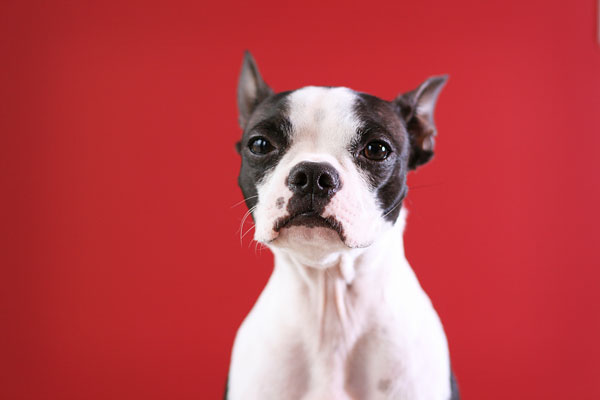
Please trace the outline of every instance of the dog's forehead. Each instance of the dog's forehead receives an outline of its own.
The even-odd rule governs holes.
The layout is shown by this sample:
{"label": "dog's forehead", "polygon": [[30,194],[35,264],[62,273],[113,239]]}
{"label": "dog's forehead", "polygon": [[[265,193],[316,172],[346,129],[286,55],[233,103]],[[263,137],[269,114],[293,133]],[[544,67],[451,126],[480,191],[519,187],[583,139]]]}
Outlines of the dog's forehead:
{"label": "dog's forehead", "polygon": [[314,87],[310,86],[296,90],[288,95],[288,116],[293,132],[293,139],[295,143],[309,141],[316,144],[330,143],[344,146],[350,142],[356,134],[361,122],[356,113],[356,104],[360,99],[356,92],[344,87]]}

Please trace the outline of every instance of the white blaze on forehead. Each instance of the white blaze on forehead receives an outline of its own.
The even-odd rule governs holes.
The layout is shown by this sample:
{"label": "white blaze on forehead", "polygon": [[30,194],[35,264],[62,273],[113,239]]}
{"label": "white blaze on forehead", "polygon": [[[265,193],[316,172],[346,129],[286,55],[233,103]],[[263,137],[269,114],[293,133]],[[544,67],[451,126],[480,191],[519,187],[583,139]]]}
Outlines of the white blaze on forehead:
{"label": "white blaze on forehead", "polygon": [[291,123],[293,132],[292,137],[292,143],[306,142],[306,144],[312,144],[312,150],[323,151],[333,155],[345,151],[355,135],[360,125],[359,121],[355,114],[354,107],[358,97],[352,90],[342,87],[331,88],[317,87],[305,87],[290,94],[288,100],[289,119]]}

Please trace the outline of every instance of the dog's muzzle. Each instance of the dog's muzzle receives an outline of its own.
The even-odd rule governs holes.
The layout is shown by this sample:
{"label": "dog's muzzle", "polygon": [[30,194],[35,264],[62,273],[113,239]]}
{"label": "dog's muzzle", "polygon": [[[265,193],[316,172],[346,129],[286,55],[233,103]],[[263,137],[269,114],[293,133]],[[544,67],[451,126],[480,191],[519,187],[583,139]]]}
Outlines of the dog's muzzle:
{"label": "dog's muzzle", "polygon": [[274,229],[278,231],[285,227],[294,225],[312,227],[320,226],[333,229],[341,234],[341,227],[338,221],[331,217],[323,218],[322,212],[333,197],[343,186],[338,172],[331,164],[322,162],[321,163],[304,161],[294,166],[287,177],[287,186],[293,194],[289,200],[287,207],[288,215],[276,221]]}

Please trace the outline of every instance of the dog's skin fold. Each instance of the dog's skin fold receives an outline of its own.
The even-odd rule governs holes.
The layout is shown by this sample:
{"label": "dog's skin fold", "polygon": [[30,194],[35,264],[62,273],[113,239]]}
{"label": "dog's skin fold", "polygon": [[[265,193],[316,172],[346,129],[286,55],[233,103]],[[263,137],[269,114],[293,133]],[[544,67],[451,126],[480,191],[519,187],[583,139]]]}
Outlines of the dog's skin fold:
{"label": "dog's skin fold", "polygon": [[230,400],[267,399],[336,400],[362,399],[445,400],[458,399],[458,390],[451,370],[447,341],[439,318],[405,258],[402,237],[407,211],[401,205],[407,193],[406,174],[432,159],[436,132],[433,116],[436,101],[447,79],[445,75],[428,79],[416,89],[389,101],[341,87],[306,87],[276,94],[264,81],[252,56],[246,51],[238,84],[239,122],[244,134],[236,146],[242,160],[238,182],[255,224],[254,239],[270,248],[274,255],[275,265],[270,279],[253,308],[240,327],[234,343],[225,398]]}

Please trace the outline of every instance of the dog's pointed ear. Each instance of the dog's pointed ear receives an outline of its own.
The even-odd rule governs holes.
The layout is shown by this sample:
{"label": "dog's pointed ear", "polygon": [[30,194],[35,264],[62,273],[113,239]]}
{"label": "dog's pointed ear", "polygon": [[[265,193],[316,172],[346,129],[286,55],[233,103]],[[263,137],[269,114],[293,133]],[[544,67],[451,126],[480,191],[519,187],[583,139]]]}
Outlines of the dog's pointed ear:
{"label": "dog's pointed ear", "polygon": [[410,169],[415,169],[419,166],[429,161],[433,156],[433,152],[435,141],[436,129],[433,118],[435,105],[438,97],[448,78],[447,75],[430,77],[416,89],[407,93],[399,95],[393,102],[398,108],[398,112],[404,120],[410,138],[411,148],[408,165]]}
{"label": "dog's pointed ear", "polygon": [[241,72],[239,77],[237,93],[237,97],[239,116],[239,123],[241,128],[244,129],[253,111],[260,102],[273,93],[269,86],[264,81],[261,76],[255,61],[250,52],[246,50],[244,55]]}

